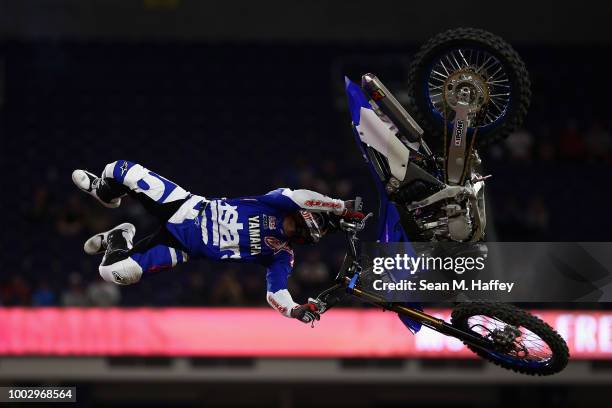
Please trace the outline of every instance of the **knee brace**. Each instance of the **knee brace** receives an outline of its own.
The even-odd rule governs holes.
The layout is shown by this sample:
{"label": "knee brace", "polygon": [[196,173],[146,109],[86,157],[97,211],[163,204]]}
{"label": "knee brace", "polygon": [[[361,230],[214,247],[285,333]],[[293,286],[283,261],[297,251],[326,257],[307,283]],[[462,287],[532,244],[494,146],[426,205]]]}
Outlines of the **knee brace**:
{"label": "knee brace", "polygon": [[99,272],[102,278],[106,281],[121,285],[129,285],[138,282],[141,278],[143,271],[139,264],[129,257],[108,265],[101,264],[99,267]]}
{"label": "knee brace", "polygon": [[125,179],[128,173],[131,169],[135,167],[135,169],[130,173],[138,173],[135,178],[137,179],[143,174],[146,169],[139,165],[135,163],[125,160],[117,160],[106,165],[103,171],[102,176],[104,178],[110,178],[114,179],[120,183],[124,184]]}

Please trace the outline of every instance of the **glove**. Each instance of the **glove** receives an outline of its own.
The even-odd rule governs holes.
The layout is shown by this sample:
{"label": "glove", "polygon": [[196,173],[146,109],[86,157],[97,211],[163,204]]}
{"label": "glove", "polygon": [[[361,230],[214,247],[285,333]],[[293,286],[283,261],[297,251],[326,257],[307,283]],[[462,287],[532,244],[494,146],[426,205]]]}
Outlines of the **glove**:
{"label": "glove", "polygon": [[361,209],[356,209],[355,206],[355,200],[349,200],[344,202],[344,209],[340,215],[342,218],[349,219],[357,219],[361,220],[361,219],[365,218],[365,216],[362,212],[358,211]]}
{"label": "glove", "polygon": [[296,306],[292,309],[290,314],[292,318],[296,318],[304,323],[310,323],[316,320],[320,320],[320,316],[318,306],[312,302],[308,302],[308,303],[301,305]]}

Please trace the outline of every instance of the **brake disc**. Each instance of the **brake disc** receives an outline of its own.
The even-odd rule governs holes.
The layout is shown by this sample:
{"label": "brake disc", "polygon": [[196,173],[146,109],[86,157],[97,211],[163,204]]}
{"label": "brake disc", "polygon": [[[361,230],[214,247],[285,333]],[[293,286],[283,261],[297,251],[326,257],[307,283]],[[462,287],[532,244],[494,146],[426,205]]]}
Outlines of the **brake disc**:
{"label": "brake disc", "polygon": [[458,106],[459,102],[467,103],[471,115],[473,115],[490,101],[489,90],[485,80],[479,75],[468,69],[464,69],[455,72],[446,79],[444,86],[443,98],[447,106],[454,110]]}

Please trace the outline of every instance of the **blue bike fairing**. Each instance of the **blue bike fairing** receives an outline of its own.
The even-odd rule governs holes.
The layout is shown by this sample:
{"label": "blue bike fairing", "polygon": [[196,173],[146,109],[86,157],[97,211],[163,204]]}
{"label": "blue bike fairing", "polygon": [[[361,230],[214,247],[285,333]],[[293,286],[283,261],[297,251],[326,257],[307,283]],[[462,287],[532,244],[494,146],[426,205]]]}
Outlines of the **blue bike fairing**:
{"label": "blue bike fairing", "polygon": [[373,109],[360,87],[345,76],[345,83],[350,113],[351,113],[353,135],[365,161],[368,164],[368,168],[374,178],[375,184],[379,194],[380,203],[379,214],[379,220],[377,227],[377,240],[380,242],[391,242],[388,240],[383,239],[385,223],[380,221],[386,219],[388,199],[385,192],[384,186],[369,159],[356,127],[360,122],[360,113],[362,108]]}
{"label": "blue bike fairing", "polygon": [[[404,252],[414,257],[415,252],[409,241],[409,238],[401,224],[399,213],[394,203],[389,200],[384,186],[379,176],[368,157],[364,145],[355,127],[360,123],[362,109],[368,109],[373,110],[371,105],[361,88],[345,76],[345,90],[347,95],[350,114],[351,114],[353,134],[374,179],[379,195],[380,204],[379,219],[377,226],[377,240],[381,243],[399,242],[404,244]],[[406,317],[398,314],[398,316],[402,322],[407,327],[414,333],[418,332],[421,328],[421,324]],[[423,310],[421,305],[417,303],[406,303],[407,306],[419,310]],[[401,280],[403,272],[394,271],[394,275]],[[404,272],[409,275],[409,270]]]}
{"label": "blue bike fairing", "polygon": [[[364,94],[361,88],[347,77],[345,77],[345,89],[347,94],[349,106],[349,110],[351,114],[352,121],[354,126],[360,125],[360,114],[361,108],[364,108],[372,110],[372,107],[367,98]],[[359,143],[361,141],[358,139]],[[362,148],[360,143],[360,148]]]}

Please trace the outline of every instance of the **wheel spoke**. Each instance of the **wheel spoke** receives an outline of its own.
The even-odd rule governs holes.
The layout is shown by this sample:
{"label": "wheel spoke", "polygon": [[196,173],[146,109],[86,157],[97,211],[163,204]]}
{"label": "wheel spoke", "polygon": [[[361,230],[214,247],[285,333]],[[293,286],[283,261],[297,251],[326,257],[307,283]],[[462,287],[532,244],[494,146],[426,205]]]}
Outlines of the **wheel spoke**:
{"label": "wheel spoke", "polygon": [[442,67],[446,73],[446,79],[450,74],[448,70],[444,64],[445,63],[441,60],[440,59],[440,63]]}
{"label": "wheel spoke", "polygon": [[491,79],[487,81],[487,84],[494,84],[492,85],[504,83],[509,83],[509,81],[506,77],[506,79],[492,80]]}
{"label": "wheel spoke", "polygon": [[476,73],[480,73],[483,69],[484,67],[488,62],[490,60],[494,57],[491,56],[487,56],[489,57],[475,70]]}
{"label": "wheel spoke", "polygon": [[489,69],[493,67],[498,62],[492,57],[491,56],[492,62],[485,66],[480,70],[480,72],[485,73],[487,73]]}
{"label": "wheel spoke", "polygon": [[461,65],[457,59],[455,53],[451,53],[451,55],[453,59],[453,60],[459,69],[463,68],[461,66]]}
{"label": "wheel spoke", "polygon": [[457,66],[454,65],[452,60],[451,60],[449,55],[446,55],[446,59],[450,65],[453,70],[459,70],[460,68],[457,64]]}
{"label": "wheel spoke", "polygon": [[498,68],[493,74],[489,75],[489,79],[494,79],[497,74],[498,73],[502,70],[502,66],[499,66]]}
{"label": "wheel spoke", "polygon": [[448,76],[441,73],[437,71],[433,70],[432,71],[432,72],[438,75],[444,79],[446,79]]}
{"label": "wheel spoke", "polygon": [[490,99],[490,102],[499,110],[497,111],[501,111],[502,110],[498,104],[496,103],[494,99]]}
{"label": "wheel spoke", "polygon": [[465,67],[468,67],[469,65],[469,64],[463,54],[459,48],[458,52],[461,57],[463,60],[465,64]]}

